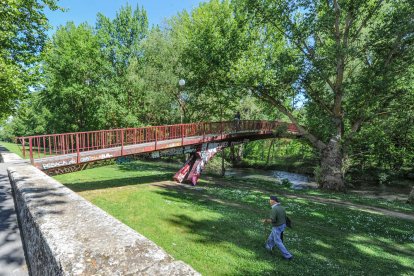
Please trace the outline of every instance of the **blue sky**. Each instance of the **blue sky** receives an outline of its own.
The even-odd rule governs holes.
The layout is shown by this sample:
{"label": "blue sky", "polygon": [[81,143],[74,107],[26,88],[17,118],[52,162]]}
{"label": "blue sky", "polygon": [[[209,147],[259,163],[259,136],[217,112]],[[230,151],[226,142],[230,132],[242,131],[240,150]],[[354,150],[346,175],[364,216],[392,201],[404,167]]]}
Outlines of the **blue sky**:
{"label": "blue sky", "polygon": [[122,0],[61,0],[58,5],[69,10],[65,12],[57,11],[46,11],[46,15],[48,18],[50,23],[53,27],[49,34],[54,33],[58,26],[63,25],[68,21],[72,21],[76,24],[87,22],[93,26],[95,25],[96,15],[99,12],[103,13],[106,17],[114,18],[117,11],[128,3],[134,8],[135,8],[137,4],[141,7],[143,6],[147,12],[150,26],[153,25],[162,25],[164,19],[177,14],[185,9],[189,11],[193,8],[198,6],[204,0],[128,0],[130,1]]}

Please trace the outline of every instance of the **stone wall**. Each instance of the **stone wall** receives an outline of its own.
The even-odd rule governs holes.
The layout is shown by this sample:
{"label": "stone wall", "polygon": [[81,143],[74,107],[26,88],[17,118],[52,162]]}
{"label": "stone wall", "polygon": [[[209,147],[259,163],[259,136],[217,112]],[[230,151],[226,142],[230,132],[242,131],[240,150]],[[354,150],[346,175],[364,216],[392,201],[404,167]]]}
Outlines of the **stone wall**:
{"label": "stone wall", "polygon": [[154,243],[84,199],[63,185],[32,166],[28,165],[9,167],[8,172],[14,191],[18,215],[20,219],[29,267],[32,275],[200,275],[193,268],[182,262],[174,259]]}
{"label": "stone wall", "polygon": [[19,162],[24,160],[17,155],[17,154],[6,151],[5,148],[1,147],[1,144],[0,147],[0,163],[4,163]]}

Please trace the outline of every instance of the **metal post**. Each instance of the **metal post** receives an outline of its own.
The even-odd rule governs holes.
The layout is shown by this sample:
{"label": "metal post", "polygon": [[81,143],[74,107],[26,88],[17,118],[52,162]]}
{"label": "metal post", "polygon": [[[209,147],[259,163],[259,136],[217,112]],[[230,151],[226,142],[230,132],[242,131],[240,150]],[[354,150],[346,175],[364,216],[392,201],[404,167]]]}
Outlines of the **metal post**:
{"label": "metal post", "polygon": [[157,127],[155,127],[155,151],[157,148],[157,137],[158,139]]}
{"label": "metal post", "polygon": [[182,138],[181,145],[183,146],[184,130],[184,125],[181,124],[181,140]]}
{"label": "metal post", "polygon": [[25,138],[21,139],[20,137],[21,142],[22,142],[23,156],[24,160],[26,158],[25,145]]}
{"label": "metal post", "polygon": [[30,157],[30,161],[33,166],[34,163],[33,156],[32,143],[32,139],[30,136],[29,141],[29,149]]}
{"label": "metal post", "polygon": [[64,139],[63,140],[63,135],[60,135],[61,143],[61,149],[63,153],[64,155],[65,153],[65,149],[64,151],[65,146]]}
{"label": "metal post", "polygon": [[76,143],[77,159],[77,163],[80,163],[80,158],[79,143],[79,135],[80,134],[76,133]]}
{"label": "metal post", "polygon": [[124,136],[123,129],[121,129],[121,156],[123,156],[124,152],[123,154],[124,142]]}
{"label": "metal post", "polygon": [[101,145],[102,143],[101,147],[104,148],[105,148],[105,138],[104,140],[105,136],[105,131],[102,131],[101,134]]}

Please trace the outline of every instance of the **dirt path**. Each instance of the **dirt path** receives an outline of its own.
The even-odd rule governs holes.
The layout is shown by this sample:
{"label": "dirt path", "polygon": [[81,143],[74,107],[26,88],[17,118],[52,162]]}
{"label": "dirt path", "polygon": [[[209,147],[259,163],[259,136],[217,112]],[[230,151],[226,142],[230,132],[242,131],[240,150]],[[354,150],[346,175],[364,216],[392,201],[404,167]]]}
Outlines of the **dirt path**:
{"label": "dirt path", "polygon": [[299,195],[283,194],[286,198],[303,198],[312,200],[318,202],[331,204],[339,206],[344,206],[348,208],[375,214],[381,214],[387,216],[393,217],[410,220],[414,221],[414,215],[404,213],[385,209],[381,208],[358,204],[342,200],[334,199],[323,198],[314,196],[303,195]]}
{"label": "dirt path", "polygon": [[[314,196],[304,195],[294,195],[286,193],[281,193],[285,198],[300,199],[308,199],[316,202],[323,203],[331,204],[365,212],[369,213],[378,214],[391,217],[409,220],[414,221],[414,214],[408,214],[376,207],[369,206],[336,199],[331,199]],[[183,184],[178,184],[172,181],[164,181],[156,183],[152,184],[153,185],[164,188],[184,189],[189,190],[196,191],[205,189],[202,187],[200,187]],[[227,206],[236,207],[244,209],[248,209],[259,213],[258,211],[251,208],[245,205],[233,202],[225,201],[219,199],[208,195],[204,195],[201,197]]]}

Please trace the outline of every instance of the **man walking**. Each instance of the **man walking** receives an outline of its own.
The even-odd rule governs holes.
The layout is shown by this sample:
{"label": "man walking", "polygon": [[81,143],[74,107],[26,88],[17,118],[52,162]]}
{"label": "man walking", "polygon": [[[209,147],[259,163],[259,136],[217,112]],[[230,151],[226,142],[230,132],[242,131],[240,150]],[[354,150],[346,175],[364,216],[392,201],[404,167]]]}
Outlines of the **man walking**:
{"label": "man walking", "polygon": [[263,221],[272,224],[272,230],[265,245],[266,249],[270,251],[276,246],[278,247],[282,254],[285,260],[292,260],[293,256],[286,248],[283,243],[281,239],[281,235],[286,227],[286,214],[285,209],[281,206],[279,201],[276,196],[272,195],[269,201],[271,208],[270,218]]}

